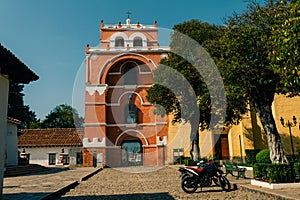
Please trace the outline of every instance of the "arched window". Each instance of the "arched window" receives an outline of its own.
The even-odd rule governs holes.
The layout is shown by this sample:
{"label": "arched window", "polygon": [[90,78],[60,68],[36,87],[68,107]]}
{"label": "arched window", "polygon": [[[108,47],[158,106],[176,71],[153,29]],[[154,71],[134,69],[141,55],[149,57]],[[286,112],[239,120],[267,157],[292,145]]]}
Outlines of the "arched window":
{"label": "arched window", "polygon": [[124,72],[124,84],[127,85],[136,85],[137,83],[137,66],[136,68],[133,64],[132,66],[133,63],[127,63],[129,64],[125,65]]}
{"label": "arched window", "polygon": [[129,103],[126,105],[125,110],[125,115],[126,123],[132,124],[133,123],[137,123],[138,111],[137,107],[132,101],[132,97],[133,99],[132,95],[130,95],[128,96],[129,100]]}
{"label": "arched window", "polygon": [[124,39],[121,37],[117,37],[115,40],[115,47],[124,47]]}
{"label": "arched window", "polygon": [[141,37],[135,37],[133,41],[133,47],[142,47],[143,46],[143,42]]}

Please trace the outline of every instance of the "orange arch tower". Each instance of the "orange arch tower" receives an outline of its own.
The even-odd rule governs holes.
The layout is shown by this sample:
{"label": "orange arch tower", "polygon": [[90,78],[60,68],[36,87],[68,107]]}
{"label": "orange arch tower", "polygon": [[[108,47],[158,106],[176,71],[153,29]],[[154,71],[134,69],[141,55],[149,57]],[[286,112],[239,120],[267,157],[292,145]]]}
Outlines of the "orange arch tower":
{"label": "orange arch tower", "polygon": [[154,105],[148,102],[146,97],[147,91],[153,84],[153,73],[161,59],[169,52],[169,47],[162,47],[158,45],[158,30],[156,21],[153,25],[131,24],[128,18],[125,24],[120,23],[113,25],[106,25],[101,20],[100,29],[100,45],[96,47],[86,46],[86,81],[85,104],[85,132],[83,140],[84,149],[83,158],[84,166],[106,165],[113,166],[143,165],[148,166],[163,165],[166,158],[166,150],[168,127],[168,118],[153,115]]}

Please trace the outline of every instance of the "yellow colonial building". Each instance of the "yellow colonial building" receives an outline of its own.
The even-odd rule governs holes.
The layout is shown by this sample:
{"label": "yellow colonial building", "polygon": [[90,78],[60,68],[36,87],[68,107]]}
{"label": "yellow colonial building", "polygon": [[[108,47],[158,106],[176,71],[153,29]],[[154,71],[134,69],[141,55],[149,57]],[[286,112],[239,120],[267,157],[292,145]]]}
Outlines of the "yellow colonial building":
{"label": "yellow colonial building", "polygon": [[[221,134],[217,134],[206,131],[200,132],[200,141],[199,141],[201,157],[215,157],[219,159],[245,159],[246,154],[244,150],[251,149],[264,149],[268,148],[267,141],[265,134],[260,121],[253,109],[251,109],[248,113],[244,115],[240,123],[227,128],[224,128]],[[291,128],[293,143],[296,155],[296,149],[300,144],[300,132],[299,128],[300,116],[300,97],[289,98],[283,95],[275,95],[272,107],[274,119],[281,138],[285,154],[287,155],[291,155],[292,151],[289,128],[287,127],[283,127],[280,120],[282,116],[286,123],[288,120],[293,123],[293,115],[298,119],[297,125]],[[181,155],[189,157],[190,145],[189,139],[190,133],[190,124],[175,124],[169,123],[167,159],[170,164]]]}

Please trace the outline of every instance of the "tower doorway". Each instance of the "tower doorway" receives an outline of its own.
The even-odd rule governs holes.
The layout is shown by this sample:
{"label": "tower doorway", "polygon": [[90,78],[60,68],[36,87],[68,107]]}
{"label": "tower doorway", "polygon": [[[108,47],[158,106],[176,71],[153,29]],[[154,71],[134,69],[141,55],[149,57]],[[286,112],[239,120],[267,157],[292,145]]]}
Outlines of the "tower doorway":
{"label": "tower doorway", "polygon": [[122,151],[122,166],[132,166],[143,165],[143,159],[142,144],[141,142],[138,138],[127,136],[122,143],[121,147]]}

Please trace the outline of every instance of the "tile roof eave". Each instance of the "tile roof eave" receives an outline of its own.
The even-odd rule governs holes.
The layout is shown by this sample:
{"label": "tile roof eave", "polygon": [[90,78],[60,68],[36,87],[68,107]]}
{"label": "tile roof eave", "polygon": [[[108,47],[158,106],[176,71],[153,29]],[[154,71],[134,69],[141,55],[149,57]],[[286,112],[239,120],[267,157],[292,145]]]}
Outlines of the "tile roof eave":
{"label": "tile roof eave", "polygon": [[9,50],[7,49],[0,43],[0,56],[1,54],[0,61],[0,73],[8,75],[8,77],[16,82],[27,84],[32,81],[35,81],[39,79],[39,76],[38,76],[32,71],[18,58]]}
{"label": "tile roof eave", "polygon": [[35,145],[37,146],[33,145],[18,145],[18,148],[39,148],[54,147],[52,148],[57,147],[83,147],[83,145],[79,145],[79,144],[77,145]]}

